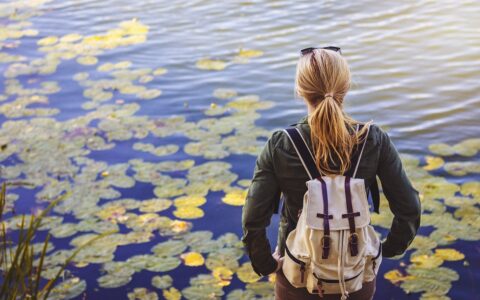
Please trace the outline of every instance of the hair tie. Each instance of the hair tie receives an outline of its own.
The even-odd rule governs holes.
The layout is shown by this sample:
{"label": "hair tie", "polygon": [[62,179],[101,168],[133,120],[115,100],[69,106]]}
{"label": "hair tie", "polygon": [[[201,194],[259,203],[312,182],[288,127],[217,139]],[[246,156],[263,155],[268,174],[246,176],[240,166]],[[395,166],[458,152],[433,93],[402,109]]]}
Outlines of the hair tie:
{"label": "hair tie", "polygon": [[333,93],[326,93],[324,97],[324,99],[330,98],[334,99]]}

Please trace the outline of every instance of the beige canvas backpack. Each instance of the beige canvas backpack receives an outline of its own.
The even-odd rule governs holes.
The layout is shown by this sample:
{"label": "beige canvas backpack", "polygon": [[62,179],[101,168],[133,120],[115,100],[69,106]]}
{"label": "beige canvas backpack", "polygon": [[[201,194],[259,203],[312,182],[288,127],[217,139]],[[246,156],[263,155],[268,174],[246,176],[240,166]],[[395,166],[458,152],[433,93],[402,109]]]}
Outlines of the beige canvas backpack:
{"label": "beige canvas backpack", "polygon": [[364,180],[355,177],[367,138],[365,137],[352,177],[342,175],[326,176],[321,176],[315,164],[313,155],[308,148],[302,135],[296,127],[285,130],[294,146],[310,178],[306,183],[307,189],[303,199],[303,207],[296,228],[289,233],[286,242],[286,253],[282,269],[287,279],[294,287],[301,288],[306,287],[309,293],[316,294],[342,294],[342,299],[347,299],[349,293],[360,290],[364,282],[374,280],[381,262],[381,242],[374,229],[370,224],[370,213]]}

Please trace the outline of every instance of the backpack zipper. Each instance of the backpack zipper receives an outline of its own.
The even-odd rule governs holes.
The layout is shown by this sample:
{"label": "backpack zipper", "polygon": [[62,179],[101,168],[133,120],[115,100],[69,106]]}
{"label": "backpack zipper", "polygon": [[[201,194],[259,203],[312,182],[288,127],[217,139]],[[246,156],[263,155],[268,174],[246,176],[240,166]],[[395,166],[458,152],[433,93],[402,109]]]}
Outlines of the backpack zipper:
{"label": "backpack zipper", "polygon": [[301,283],[303,283],[305,278],[306,264],[306,263],[302,261],[297,258],[289,251],[288,247],[285,246],[285,249],[288,256],[296,263],[300,265],[301,279]]}

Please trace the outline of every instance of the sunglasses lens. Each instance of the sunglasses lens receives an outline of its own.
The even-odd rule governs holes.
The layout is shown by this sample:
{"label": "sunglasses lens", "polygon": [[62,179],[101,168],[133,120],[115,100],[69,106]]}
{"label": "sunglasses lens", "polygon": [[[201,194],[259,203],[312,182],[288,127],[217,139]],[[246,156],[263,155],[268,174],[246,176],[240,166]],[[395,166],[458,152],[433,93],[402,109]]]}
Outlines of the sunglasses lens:
{"label": "sunglasses lens", "polygon": [[323,49],[332,50],[332,51],[341,52],[339,47],[329,46],[328,47],[324,47]]}
{"label": "sunglasses lens", "polygon": [[304,55],[313,51],[315,48],[311,47],[307,48],[301,50],[301,54]]}
{"label": "sunglasses lens", "polygon": [[307,54],[311,52],[315,49],[324,49],[333,51],[338,52],[341,54],[341,49],[339,47],[331,46],[326,46],[328,47],[317,48],[313,47],[305,48],[301,50],[301,54],[303,55]]}

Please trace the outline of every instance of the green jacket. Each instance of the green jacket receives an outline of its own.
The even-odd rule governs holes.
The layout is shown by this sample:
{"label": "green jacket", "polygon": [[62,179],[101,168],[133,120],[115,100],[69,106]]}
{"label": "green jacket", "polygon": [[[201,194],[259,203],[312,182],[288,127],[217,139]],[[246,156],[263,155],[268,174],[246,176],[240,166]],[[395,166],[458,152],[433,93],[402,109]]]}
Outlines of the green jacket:
{"label": "green jacket", "polygon": [[[306,183],[309,178],[288,137],[284,131],[279,130],[274,132],[257,158],[252,181],[248,191],[245,204],[242,211],[242,225],[243,233],[242,240],[255,272],[259,275],[267,275],[275,271],[277,263],[272,256],[272,252],[269,241],[266,235],[266,228],[270,224],[271,216],[278,209],[280,197],[284,199],[280,219],[277,244],[279,248],[280,255],[284,256],[285,241],[289,232],[296,227],[299,211],[302,207],[304,194],[307,190]],[[363,178],[367,189],[378,176],[384,193],[394,217],[390,231],[382,246],[382,257],[390,257],[401,254],[405,251],[415,236],[420,224],[421,210],[418,191],[413,187],[404,170],[398,152],[387,134],[376,125],[372,123],[357,173],[357,178]],[[306,116],[294,125],[300,129],[310,149],[312,149],[310,141],[310,130]]]}

